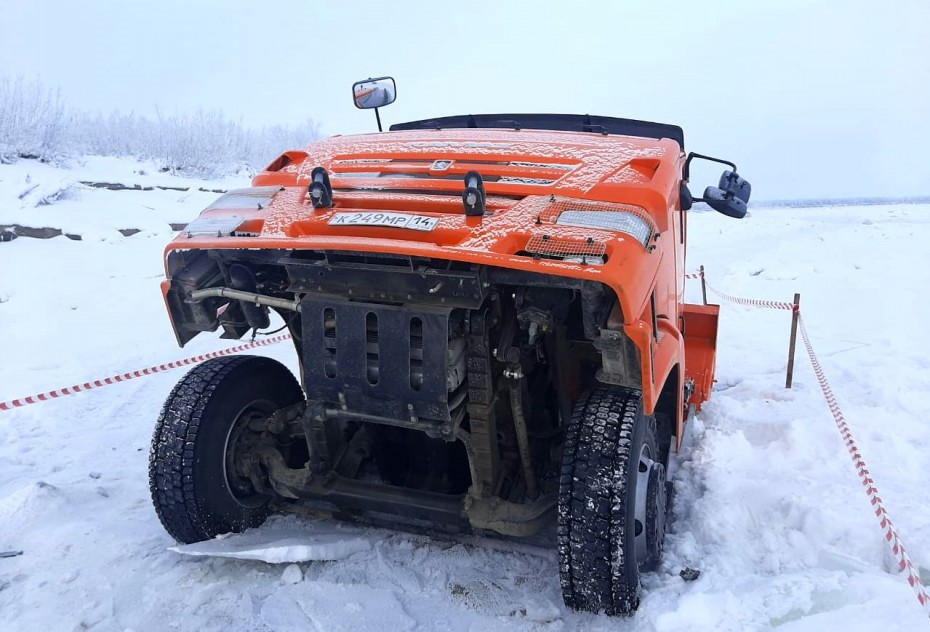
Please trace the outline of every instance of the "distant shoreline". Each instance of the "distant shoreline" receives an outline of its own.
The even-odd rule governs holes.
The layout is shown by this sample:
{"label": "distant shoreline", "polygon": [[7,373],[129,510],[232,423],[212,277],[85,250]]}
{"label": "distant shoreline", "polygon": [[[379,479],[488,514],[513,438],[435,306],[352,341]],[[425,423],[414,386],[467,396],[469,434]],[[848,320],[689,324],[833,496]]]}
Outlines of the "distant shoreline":
{"label": "distant shoreline", "polygon": [[[788,199],[773,200],[751,201],[749,205],[749,209],[782,208],[804,208],[850,206],[910,205],[919,204],[930,204],[930,195],[926,196],[888,197],[866,197],[832,198]],[[695,211],[711,211],[710,207],[702,203],[696,203],[694,207]]]}

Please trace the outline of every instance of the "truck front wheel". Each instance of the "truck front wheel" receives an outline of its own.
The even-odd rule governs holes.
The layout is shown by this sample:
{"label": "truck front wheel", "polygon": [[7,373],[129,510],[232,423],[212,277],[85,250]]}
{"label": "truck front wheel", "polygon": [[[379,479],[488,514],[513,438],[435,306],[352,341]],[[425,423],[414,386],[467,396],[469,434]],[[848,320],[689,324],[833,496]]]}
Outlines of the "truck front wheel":
{"label": "truck front wheel", "polygon": [[151,447],[149,470],[150,491],[157,514],[165,529],[179,542],[190,543],[260,525],[268,515],[268,504],[272,496],[255,487],[254,481],[241,470],[242,457],[261,439],[250,426],[251,421],[266,417],[276,410],[303,400],[303,392],[291,372],[276,360],[258,356],[231,356],[212,359],[195,367],[176,385],[167,399],[157,421]]}
{"label": "truck front wheel", "polygon": [[664,538],[667,503],[664,465],[660,463],[655,420],[644,414],[641,394],[637,391],[602,385],[576,404],[567,432],[563,451],[558,510],[558,538],[561,587],[566,605],[574,609],[615,615],[632,613],[639,605],[640,572],[657,566]]}

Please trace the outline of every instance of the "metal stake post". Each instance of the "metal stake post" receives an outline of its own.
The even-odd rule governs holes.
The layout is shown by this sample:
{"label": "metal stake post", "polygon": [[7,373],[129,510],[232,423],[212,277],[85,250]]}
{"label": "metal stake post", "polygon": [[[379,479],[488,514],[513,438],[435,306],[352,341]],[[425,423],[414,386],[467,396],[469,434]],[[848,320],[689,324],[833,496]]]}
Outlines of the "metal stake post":
{"label": "metal stake post", "polygon": [[703,304],[707,306],[707,293],[705,277],[704,269],[703,264],[700,268],[700,277],[701,281],[702,291]]}
{"label": "metal stake post", "polygon": [[786,379],[786,388],[790,389],[792,386],[795,353],[797,337],[798,323],[800,315],[799,307],[800,297],[800,293],[795,293],[794,296],[792,322],[790,338],[788,359]]}

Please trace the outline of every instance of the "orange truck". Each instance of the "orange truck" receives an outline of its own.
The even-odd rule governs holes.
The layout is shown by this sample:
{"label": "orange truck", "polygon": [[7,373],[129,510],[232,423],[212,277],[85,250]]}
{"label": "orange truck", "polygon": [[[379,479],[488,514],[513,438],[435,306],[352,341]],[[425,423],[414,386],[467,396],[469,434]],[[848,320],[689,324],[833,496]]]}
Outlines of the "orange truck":
{"label": "orange truck", "polygon": [[[185,544],[257,526],[272,512],[299,507],[354,521],[413,530],[492,534],[550,542],[558,548],[560,581],[566,606],[583,611],[628,614],[639,605],[640,573],[657,567],[663,544],[671,487],[665,476],[670,452],[679,449],[688,412],[709,398],[713,384],[718,307],[684,303],[687,212],[694,201],[686,183],[692,158],[710,159],[731,166],[700,200],[733,218],[745,215],[750,189],[731,163],[685,152],[682,129],[672,125],[589,115],[510,114],[453,116],[393,125],[387,132],[328,138],[299,151],[287,151],[254,177],[251,188],[228,191],[208,207],[167,246],[163,295],[178,342],[182,346],[201,332],[221,330],[223,339],[268,332],[273,322],[292,336],[300,376],[266,356],[233,356],[213,359],[194,368],[173,388],[156,423],[150,459],[150,489],[159,518],[172,537]],[[397,97],[394,80],[386,76],[353,85],[357,107],[384,107]]]}

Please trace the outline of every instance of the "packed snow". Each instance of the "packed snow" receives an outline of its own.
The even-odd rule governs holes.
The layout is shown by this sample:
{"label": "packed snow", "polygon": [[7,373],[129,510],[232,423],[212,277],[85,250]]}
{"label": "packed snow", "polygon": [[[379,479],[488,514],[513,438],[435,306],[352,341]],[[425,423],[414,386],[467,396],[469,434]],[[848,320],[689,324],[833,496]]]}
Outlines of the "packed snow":
{"label": "packed snow", "polygon": [[[258,530],[180,547],[161,528],[149,497],[147,475],[149,442],[157,413],[181,369],[0,413],[0,630],[215,631],[368,630],[787,630],[917,630],[928,623],[904,577],[893,572],[881,531],[800,345],[792,390],[784,388],[790,313],[724,305],[721,311],[716,384],[712,398],[690,425],[685,447],[674,459],[675,502],[663,565],[644,577],[644,600],[634,616],[624,619],[570,612],[561,602],[555,548],[480,537],[430,537],[293,515],[275,517]],[[925,483],[930,455],[930,338],[926,334],[930,205],[754,209],[741,222],[710,212],[693,212],[689,221],[689,270],[704,264],[711,286],[732,295],[786,301],[800,291],[802,312],[821,362],[910,556],[927,580],[930,563],[930,488]],[[21,238],[0,244],[0,402],[236,345],[207,333],[178,350],[159,290],[163,247],[174,236],[169,224],[188,222],[217,195],[197,190],[246,186],[245,179],[208,182],[176,178],[130,160],[87,158],[59,168],[26,160],[0,167],[0,224],[58,228],[82,240]],[[190,190],[112,191],[80,185],[81,180],[184,187]],[[286,343],[255,350],[297,367],[292,348]],[[687,568],[700,570],[697,581],[685,582],[678,573]],[[700,284],[691,280],[687,297],[700,302]],[[128,238],[119,229],[141,229]]]}

